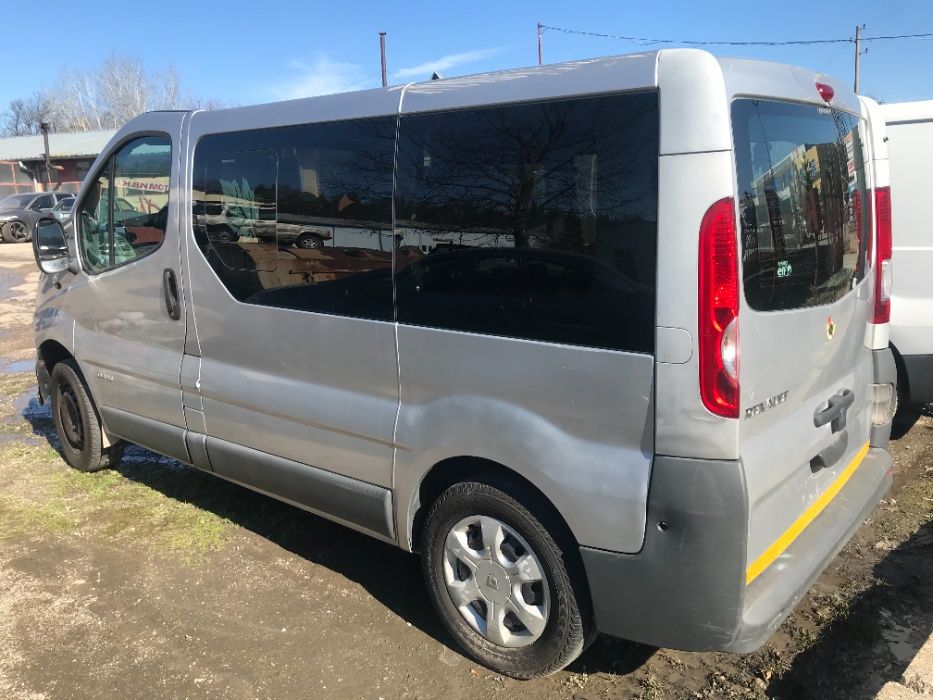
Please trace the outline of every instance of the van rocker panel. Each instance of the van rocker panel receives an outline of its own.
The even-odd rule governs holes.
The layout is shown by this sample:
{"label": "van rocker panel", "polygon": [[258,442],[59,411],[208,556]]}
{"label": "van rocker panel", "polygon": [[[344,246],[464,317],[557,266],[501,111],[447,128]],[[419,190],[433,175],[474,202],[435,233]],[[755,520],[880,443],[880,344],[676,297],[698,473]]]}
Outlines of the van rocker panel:
{"label": "van rocker panel", "polygon": [[580,547],[589,583],[597,627],[602,633],[660,647],[697,651],[718,650],[742,653],[756,649],[768,639],[877,504],[890,485],[891,457],[882,449],[872,449],[838,495],[765,571],[746,586],[746,558],[748,514],[744,469],[740,461],[718,461],[660,456],[655,459],[649,496],[645,544],[640,554],[627,555]]}
{"label": "van rocker panel", "polygon": [[186,463],[191,463],[185,439],[185,429],[108,406],[100,406],[100,413],[107,433],[144,447],[160,454],[168,456]]}
{"label": "van rocker panel", "polygon": [[244,486],[374,535],[383,540],[394,541],[391,493],[388,489],[212,437],[206,437],[206,449],[210,465],[216,474]]}

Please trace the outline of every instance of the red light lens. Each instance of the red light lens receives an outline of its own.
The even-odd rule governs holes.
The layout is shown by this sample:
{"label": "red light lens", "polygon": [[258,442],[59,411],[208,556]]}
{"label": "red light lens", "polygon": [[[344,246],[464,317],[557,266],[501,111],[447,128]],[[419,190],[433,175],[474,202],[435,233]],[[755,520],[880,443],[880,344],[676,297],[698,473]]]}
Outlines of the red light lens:
{"label": "red light lens", "polygon": [[823,100],[828,103],[833,99],[834,95],[834,89],[829,85],[824,83],[816,82],[815,85],[818,92]]}
{"label": "red light lens", "polygon": [[738,349],[738,305],[739,301],[737,251],[734,200],[730,196],[713,204],[707,211],[702,220],[699,239],[698,292],[699,317],[698,330],[700,394],[703,404],[713,414],[728,418],[737,418],[739,412]]}
{"label": "red light lens", "polygon": [[890,317],[890,302],[892,239],[890,187],[882,187],[874,190],[874,211],[875,217],[876,243],[875,247],[876,255],[874,274],[875,280],[874,308],[872,323],[877,324],[889,323]]}

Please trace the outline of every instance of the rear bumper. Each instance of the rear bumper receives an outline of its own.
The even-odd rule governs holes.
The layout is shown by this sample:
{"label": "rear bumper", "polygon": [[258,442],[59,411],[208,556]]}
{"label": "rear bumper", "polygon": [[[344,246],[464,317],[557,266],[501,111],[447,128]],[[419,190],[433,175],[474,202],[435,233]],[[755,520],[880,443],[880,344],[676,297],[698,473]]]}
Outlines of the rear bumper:
{"label": "rear bumper", "polygon": [[740,462],[657,457],[653,470],[645,541],[640,554],[626,555],[581,547],[581,552],[589,582],[598,631],[655,646],[699,651],[714,650],[746,652],[756,649],[767,640],[875,506],[890,485],[891,458],[885,450],[872,448],[835,498],[765,571],[746,586],[748,508],[743,467]]}
{"label": "rear bumper", "polygon": [[933,355],[901,355],[907,377],[908,398],[911,404],[919,405],[933,403]]}

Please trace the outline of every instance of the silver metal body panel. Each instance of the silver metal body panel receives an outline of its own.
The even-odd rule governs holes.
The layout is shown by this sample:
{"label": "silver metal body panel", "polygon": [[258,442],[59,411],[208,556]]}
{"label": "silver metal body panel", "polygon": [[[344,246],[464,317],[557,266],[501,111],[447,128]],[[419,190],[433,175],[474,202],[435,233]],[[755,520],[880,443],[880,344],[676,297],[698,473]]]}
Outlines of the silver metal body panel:
{"label": "silver metal body panel", "polygon": [[[741,293],[739,317],[740,395],[740,419],[733,422],[737,452],[745,467],[749,504],[747,561],[752,562],[777,540],[812,503],[821,496],[870,439],[870,399],[868,386],[873,380],[872,353],[865,343],[872,305],[872,277],[869,270],[855,288],[835,303],[791,310],[761,312],[751,308]],[[863,108],[857,96],[841,81],[800,68],[750,60],[720,59],[728,99],[755,97],[825,106],[814,85],[817,81],[829,84],[836,91],[831,105],[863,118]],[[832,434],[829,425],[814,427],[814,413],[834,394],[847,388],[855,393],[855,402],[847,412],[847,427],[842,433]],[[783,401],[764,413],[747,419],[743,411],[787,391]],[[814,459],[826,450],[838,450],[836,461],[823,468],[812,467]],[[829,340],[825,327],[831,318],[836,324],[835,335]],[[868,147],[860,154],[864,163],[871,161]],[[867,188],[871,188],[871,169],[866,167]]]}
{"label": "silver metal body panel", "polygon": [[404,326],[398,326],[401,387],[395,486],[399,508],[398,529],[410,530],[413,503],[422,477],[433,465],[452,457],[479,457],[505,465],[527,478],[554,503],[579,541],[596,547],[631,552],[641,548],[653,438],[653,418],[651,408],[653,357],[647,356]]}
{"label": "silver metal body panel", "polygon": [[[273,455],[385,487],[392,484],[393,433],[398,401],[398,367],[393,324],[240,303],[230,295],[193,241],[191,220],[187,221],[187,288],[191,293],[200,357],[199,387],[208,435]],[[201,135],[227,130],[345,118],[361,113],[356,104],[376,103],[395,113],[399,93],[377,91],[367,100],[359,94],[343,99],[302,100],[271,107],[244,108],[230,111],[194,113],[188,140],[188,161]],[[186,199],[186,215],[190,210],[190,191]]]}
{"label": "silver metal body panel", "polygon": [[[164,240],[157,250],[131,264],[95,275],[62,273],[58,278],[67,288],[67,307],[74,315],[74,340],[65,346],[75,354],[93,396],[99,407],[122,408],[144,418],[178,427],[184,427],[179,378],[186,323],[172,320],[167,313],[162,291],[162,277],[164,269],[179,270],[179,213],[183,195],[179,183],[182,113],[149,113],[139,117],[116,134],[108,147],[95,163],[76,200],[76,212],[108,156],[127,139],[141,133],[165,133],[172,140],[172,170],[170,184],[168,221]],[[75,245],[74,217],[69,220],[70,245]],[[130,440],[138,436],[122,435]]]}

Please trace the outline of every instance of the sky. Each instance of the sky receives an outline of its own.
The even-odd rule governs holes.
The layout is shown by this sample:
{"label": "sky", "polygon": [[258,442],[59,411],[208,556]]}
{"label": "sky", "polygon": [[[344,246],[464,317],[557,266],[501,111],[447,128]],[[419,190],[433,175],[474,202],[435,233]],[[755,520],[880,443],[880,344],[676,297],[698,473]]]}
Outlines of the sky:
{"label": "sky", "polygon": [[[428,79],[435,70],[449,77],[537,63],[536,23],[576,30],[678,40],[786,40],[853,37],[856,24],[865,24],[864,36],[933,32],[933,0],[818,2],[811,0],[734,1],[658,0],[648,3],[551,0],[447,3],[386,2],[244,1],[208,2],[165,0],[156,3],[98,2],[63,6],[51,12],[48,3],[7,2],[0,12],[8,35],[32,35],[30,42],[7,41],[0,44],[0,64],[8,67],[0,76],[0,111],[13,99],[53,86],[62,69],[94,68],[110,54],[140,58],[155,73],[174,66],[190,93],[235,106],[380,86],[379,31],[386,31],[389,84]],[[886,102],[933,99],[933,39],[872,42],[862,59],[861,92]],[[854,56],[852,43],[834,45],[777,47],[713,47],[715,54],[768,59],[795,64],[852,81]],[[621,40],[563,33],[549,28],[543,36],[544,63],[634,52],[662,47]]]}

